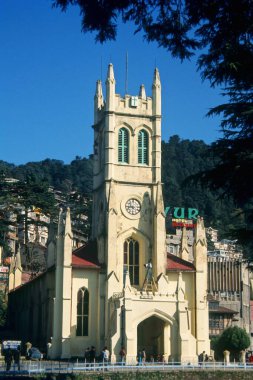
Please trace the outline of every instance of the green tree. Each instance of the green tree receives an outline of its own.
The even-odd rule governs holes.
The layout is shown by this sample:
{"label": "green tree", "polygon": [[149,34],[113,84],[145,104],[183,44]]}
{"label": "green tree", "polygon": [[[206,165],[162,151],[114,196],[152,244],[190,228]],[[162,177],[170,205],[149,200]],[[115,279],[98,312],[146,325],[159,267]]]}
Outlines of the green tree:
{"label": "green tree", "polygon": [[142,31],[147,41],[156,41],[158,45],[168,50],[174,58],[189,59],[195,54],[198,56],[197,67],[201,72],[202,78],[210,81],[211,86],[222,86],[225,103],[210,110],[209,115],[218,114],[222,116],[221,129],[223,133],[223,138],[217,141],[212,148],[218,158],[216,165],[211,171],[202,172],[200,178],[214,188],[221,190],[223,196],[233,196],[236,206],[240,211],[241,223],[234,231],[243,243],[249,243],[253,241],[253,202],[252,197],[253,179],[251,175],[253,164],[253,20],[253,0],[224,1],[216,0],[187,0],[183,1],[161,0],[119,0],[115,1],[109,0],[53,0],[53,5],[60,8],[64,11],[71,5],[79,6],[82,19],[82,28],[83,32],[95,31],[97,40],[101,42],[116,38],[118,20],[125,22],[133,22],[136,27],[135,32]]}
{"label": "green tree", "polygon": [[91,232],[92,205],[91,199],[86,193],[82,193],[79,191],[72,191],[66,195],[66,205],[70,208],[71,214],[72,226],[77,232],[82,233],[89,237]]}
{"label": "green tree", "polygon": [[6,298],[4,292],[0,291],[0,327],[4,326],[6,322],[7,312],[7,305]]}
{"label": "green tree", "polygon": [[230,197],[222,202],[218,200],[219,194],[219,190],[211,190],[206,187],[202,187],[195,181],[185,182],[187,177],[196,175],[199,171],[208,170],[214,167],[215,161],[208,153],[210,147],[202,141],[196,140],[191,141],[180,139],[179,136],[172,136],[168,142],[162,142],[162,180],[164,184],[164,198],[165,206],[195,208],[199,210],[200,215],[204,217],[206,226],[211,226],[218,229],[221,236],[229,238],[229,232],[227,227],[233,225],[232,218],[233,211],[235,206]]}
{"label": "green tree", "polygon": [[219,336],[217,340],[213,341],[213,347],[214,349],[217,353],[220,358],[222,357],[223,351],[228,350],[232,354],[232,358],[239,359],[239,355],[240,351],[245,350],[250,346],[250,339],[245,329],[243,329],[237,326],[232,326],[234,327],[229,327],[223,331],[223,333]]}
{"label": "green tree", "polygon": [[213,251],[215,250],[215,246],[214,243],[211,238],[210,234],[207,234],[207,250],[209,251]]}

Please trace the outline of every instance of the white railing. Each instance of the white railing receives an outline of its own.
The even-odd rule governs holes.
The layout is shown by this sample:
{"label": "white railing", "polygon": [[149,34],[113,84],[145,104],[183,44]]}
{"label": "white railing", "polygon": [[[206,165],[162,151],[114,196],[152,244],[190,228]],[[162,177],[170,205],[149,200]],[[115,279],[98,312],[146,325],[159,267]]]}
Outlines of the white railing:
{"label": "white railing", "polygon": [[171,371],[175,370],[190,371],[198,370],[201,371],[230,370],[249,371],[253,371],[253,364],[247,363],[241,363],[235,362],[227,364],[223,362],[207,362],[201,363],[187,362],[183,363],[177,362],[172,362],[168,363],[162,362],[149,362],[136,364],[136,360],[132,363],[116,362],[118,363],[100,362],[88,363],[84,361],[77,361],[73,362],[69,361],[48,361],[20,361],[20,371],[17,365],[12,363],[10,370],[6,372],[6,365],[2,360],[0,363],[0,379],[2,374],[11,374],[15,373],[26,374],[53,373],[77,373],[81,372],[106,371],[116,372],[127,371]]}

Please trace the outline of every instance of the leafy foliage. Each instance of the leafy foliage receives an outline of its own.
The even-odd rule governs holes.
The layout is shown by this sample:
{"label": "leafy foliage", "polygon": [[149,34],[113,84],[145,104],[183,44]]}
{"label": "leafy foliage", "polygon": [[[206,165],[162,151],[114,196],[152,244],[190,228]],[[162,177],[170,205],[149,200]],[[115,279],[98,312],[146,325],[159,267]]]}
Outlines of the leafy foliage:
{"label": "leafy foliage", "polygon": [[1,292],[0,290],[0,327],[4,326],[6,322],[7,312],[7,303],[5,295],[2,290]]}
{"label": "leafy foliage", "polygon": [[44,179],[55,189],[65,192],[77,190],[87,195],[91,193],[92,189],[92,160],[85,158],[77,157],[68,165],[60,160],[50,159],[48,158],[40,162],[28,162],[28,164],[16,166],[0,160],[0,172],[6,176],[4,177],[12,177],[24,181],[30,174],[37,178]]}
{"label": "leafy foliage", "polygon": [[164,185],[164,198],[165,206],[196,208],[199,210],[200,215],[204,217],[206,226],[211,226],[218,229],[224,238],[234,223],[233,218],[234,205],[231,199],[219,200],[219,191],[215,191],[201,185],[195,181],[189,182],[185,182],[189,176],[193,176],[200,171],[208,170],[214,167],[215,163],[215,158],[209,155],[209,146],[202,141],[196,140],[191,141],[187,140],[182,140],[176,135],[171,137],[169,141],[162,143],[162,178]]}
{"label": "leafy foliage", "polygon": [[[252,35],[252,4],[250,0],[243,0],[235,2],[212,0],[203,1],[195,0],[178,1],[166,0],[133,0],[103,0],[53,0],[53,7],[59,7],[65,12],[70,5],[79,6],[82,20],[82,32],[97,32],[96,40],[102,42],[115,39],[117,34],[117,24],[121,19],[124,23],[131,21],[136,25],[136,33],[142,31],[147,41],[155,41],[162,47],[166,48],[174,56],[182,59],[191,57],[198,50],[202,52],[208,49],[206,53],[202,54],[199,63],[201,67],[210,66],[211,71],[205,70],[204,75],[209,78],[217,77],[216,83],[234,74],[241,62],[245,61],[243,65],[249,65],[250,54],[248,48]],[[233,65],[228,64],[233,61]]]}
{"label": "leafy foliage", "polygon": [[233,357],[238,359],[238,355],[240,351],[245,350],[250,346],[250,339],[245,329],[243,329],[237,326],[232,326],[234,327],[229,327],[223,331],[223,333],[214,341],[213,342],[213,347],[220,357],[222,356],[223,351],[227,350],[231,353]]}

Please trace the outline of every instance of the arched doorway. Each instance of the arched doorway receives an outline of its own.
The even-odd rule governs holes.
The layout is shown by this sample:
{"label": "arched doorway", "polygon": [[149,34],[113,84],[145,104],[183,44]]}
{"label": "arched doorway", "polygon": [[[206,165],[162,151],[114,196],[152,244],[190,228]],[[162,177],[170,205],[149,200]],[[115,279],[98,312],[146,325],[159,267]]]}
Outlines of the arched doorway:
{"label": "arched doorway", "polygon": [[151,355],[156,358],[159,355],[163,355],[165,351],[164,340],[164,335],[165,327],[169,324],[161,319],[155,316],[151,316],[140,323],[137,328],[137,347],[138,351],[145,348],[148,361]]}

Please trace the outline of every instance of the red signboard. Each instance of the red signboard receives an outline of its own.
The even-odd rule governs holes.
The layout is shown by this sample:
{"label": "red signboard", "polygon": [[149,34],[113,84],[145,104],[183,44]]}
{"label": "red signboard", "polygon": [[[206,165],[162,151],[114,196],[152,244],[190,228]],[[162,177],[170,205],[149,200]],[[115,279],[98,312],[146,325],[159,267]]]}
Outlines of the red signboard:
{"label": "red signboard", "polygon": [[9,267],[5,266],[0,266],[0,273],[8,273],[9,271]]}
{"label": "red signboard", "polygon": [[9,267],[5,266],[0,266],[0,283],[5,282],[3,283],[7,283],[8,279],[9,271]]}
{"label": "red signboard", "polygon": [[172,219],[172,227],[182,227],[191,228],[195,228],[196,224],[194,224],[194,221],[190,219]]}

